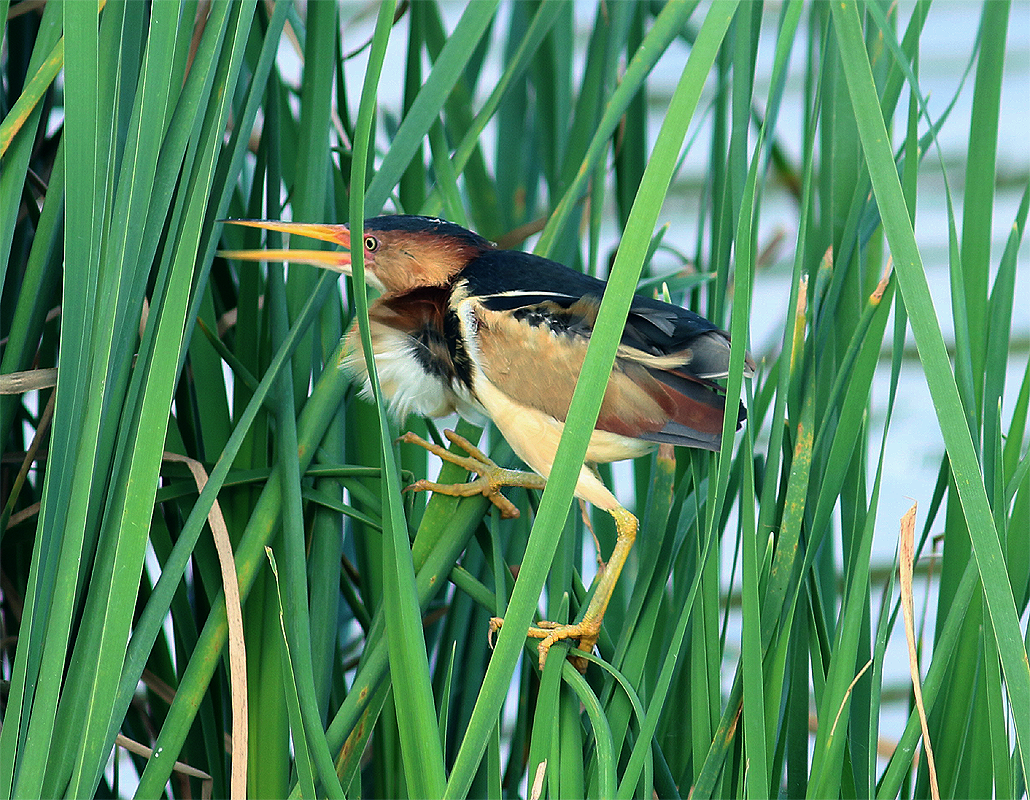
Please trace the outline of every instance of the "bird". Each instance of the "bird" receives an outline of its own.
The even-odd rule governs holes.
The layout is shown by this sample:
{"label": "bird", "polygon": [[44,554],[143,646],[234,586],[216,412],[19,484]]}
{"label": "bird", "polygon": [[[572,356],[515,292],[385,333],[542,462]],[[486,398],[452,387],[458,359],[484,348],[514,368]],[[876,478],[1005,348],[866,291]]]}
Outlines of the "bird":
{"label": "bird", "polygon": [[[465,484],[441,485],[422,479],[411,488],[465,496],[483,493],[509,518],[519,512],[500,490],[505,486],[543,488],[550,472],[607,282],[532,253],[502,249],[478,234],[443,219],[412,215],[383,215],[364,220],[359,240],[346,224],[299,223],[270,220],[226,220],[233,224],[302,236],[339,245],[343,250],[258,249],[221,251],[229,259],[304,263],[350,275],[352,248],[361,241],[366,282],[380,293],[368,311],[373,356],[380,385],[392,416],[402,422],[410,413],[437,418],[454,412],[480,425],[490,420],[531,472],[501,468],[471,443],[449,430],[445,435],[468,454],[464,457],[409,433],[401,437],[479,475]],[[602,482],[595,465],[646,455],[661,443],[713,451],[720,449],[726,397],[718,381],[729,377],[730,335],[699,314],[660,300],[634,295],[598,416],[576,484],[575,496],[612,515],[617,533],[615,546],[580,621],[566,625],[541,620],[527,634],[537,639],[540,668],[554,643],[573,639],[582,653],[593,651],[613,590],[638,532],[638,520]],[[369,399],[373,395],[357,324],[348,333],[342,364]],[[744,377],[753,376],[756,363],[745,353]],[[738,400],[737,429],[746,420],[746,409]],[[494,633],[504,621],[494,617],[489,628]]]}

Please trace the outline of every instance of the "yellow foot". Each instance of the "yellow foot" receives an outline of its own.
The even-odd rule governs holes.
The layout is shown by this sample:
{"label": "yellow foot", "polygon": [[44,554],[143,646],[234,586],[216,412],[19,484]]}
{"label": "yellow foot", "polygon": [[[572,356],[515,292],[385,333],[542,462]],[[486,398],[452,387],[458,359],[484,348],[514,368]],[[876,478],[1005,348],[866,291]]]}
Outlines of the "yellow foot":
{"label": "yellow foot", "polygon": [[[528,628],[527,636],[541,640],[538,646],[539,668],[543,670],[550,647],[557,642],[567,639],[578,639],[578,650],[588,653],[592,652],[599,636],[600,621],[590,622],[585,621],[573,624],[566,624],[542,621],[537,626]],[[489,621],[489,638],[492,647],[493,636],[503,625],[503,618],[495,617]],[[569,659],[582,674],[586,671],[588,660],[570,653]]]}
{"label": "yellow foot", "polygon": [[412,432],[408,432],[399,437],[398,441],[420,446],[444,460],[453,463],[479,475],[474,481],[458,484],[440,484],[423,479],[407,487],[405,491],[431,491],[452,496],[471,496],[482,494],[498,507],[505,518],[517,518],[521,513],[500,491],[502,486],[521,486],[529,488],[544,488],[544,479],[536,474],[502,468],[465,438],[448,429],[444,433],[450,441],[468,453],[467,457],[460,456],[440,446],[425,440]]}

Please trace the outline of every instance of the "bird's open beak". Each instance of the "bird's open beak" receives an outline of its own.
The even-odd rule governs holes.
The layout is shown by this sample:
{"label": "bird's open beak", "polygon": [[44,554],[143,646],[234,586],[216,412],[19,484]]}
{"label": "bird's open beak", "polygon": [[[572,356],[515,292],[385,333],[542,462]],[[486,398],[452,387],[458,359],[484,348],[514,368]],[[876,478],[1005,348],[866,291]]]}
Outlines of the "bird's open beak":
{"label": "bird's open beak", "polygon": [[351,275],[350,230],[343,224],[297,223],[268,220],[225,220],[226,223],[298,235],[340,245],[345,251],[298,249],[275,249],[227,250],[219,251],[219,255],[231,259],[254,261],[284,261],[296,264],[303,263],[349,275]]}

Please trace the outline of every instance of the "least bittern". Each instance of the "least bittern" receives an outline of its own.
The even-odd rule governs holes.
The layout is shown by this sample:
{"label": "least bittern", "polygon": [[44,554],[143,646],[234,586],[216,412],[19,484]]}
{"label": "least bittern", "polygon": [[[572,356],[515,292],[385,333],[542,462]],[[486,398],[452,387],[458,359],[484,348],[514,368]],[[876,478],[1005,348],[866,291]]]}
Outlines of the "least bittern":
{"label": "least bittern", "polygon": [[[498,491],[503,484],[542,487],[550,472],[606,283],[529,253],[500,249],[477,234],[444,220],[415,216],[384,216],[365,220],[362,238],[366,281],[382,293],[369,309],[372,346],[379,380],[393,414],[402,422],[410,412],[434,418],[456,412],[476,422],[491,419],[515,452],[536,474],[501,469],[472,445],[449,431],[448,436],[470,454],[464,459],[409,434],[405,437],[481,476],[467,485],[443,486],[420,480],[414,487],[463,496],[483,492],[509,516],[519,513]],[[638,520],[615,499],[592,465],[645,455],[660,443],[719,451],[725,404],[724,390],[715,382],[729,374],[730,336],[697,313],[638,295],[633,301],[598,418],[576,486],[576,496],[612,514],[617,528],[616,544],[580,623],[566,625],[542,622],[528,633],[538,639],[541,666],[552,643],[575,638],[581,651],[591,652],[616,582],[637,533]],[[347,225],[241,220],[231,222],[340,244],[347,252],[311,250],[252,250],[223,252],[228,258],[305,263],[350,274],[351,233]],[[372,393],[356,325],[350,332],[343,366]],[[744,370],[749,377],[755,366],[748,355]],[[738,428],[746,416],[739,404]]]}

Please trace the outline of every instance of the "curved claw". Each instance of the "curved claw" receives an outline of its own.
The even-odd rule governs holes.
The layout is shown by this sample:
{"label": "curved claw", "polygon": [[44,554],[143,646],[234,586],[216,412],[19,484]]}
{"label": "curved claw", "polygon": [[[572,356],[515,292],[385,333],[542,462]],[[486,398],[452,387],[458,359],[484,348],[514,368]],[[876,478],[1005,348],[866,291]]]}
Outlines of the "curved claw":
{"label": "curved claw", "polygon": [[499,488],[487,476],[482,476],[472,481],[459,484],[440,484],[425,479],[421,479],[406,487],[403,491],[431,491],[452,496],[469,497],[482,494],[499,508],[503,518],[518,518],[520,513],[517,507],[501,493]]}
{"label": "curved claw", "polygon": [[[538,664],[541,672],[545,665],[550,647],[557,642],[568,639],[575,639],[579,640],[578,651],[591,653],[599,635],[600,624],[584,622],[573,624],[556,623],[544,620],[528,629],[527,636],[541,639],[537,649],[539,656]],[[489,620],[488,642],[492,649],[494,644],[493,637],[504,624],[503,618],[494,617]],[[587,659],[576,656],[574,651],[570,651],[568,658],[579,672],[585,673],[588,663]]]}
{"label": "curved claw", "polygon": [[499,629],[503,626],[504,619],[496,616],[489,619],[488,639],[488,643],[492,651],[494,647],[494,636]]}
{"label": "curved claw", "polygon": [[[589,622],[585,620],[574,624],[564,624],[545,621],[541,621],[538,626],[529,628],[528,636],[542,639],[538,645],[539,665],[541,671],[545,664],[550,647],[557,642],[569,639],[575,639],[579,641],[577,650],[589,653],[593,651],[594,646],[598,640],[600,629],[600,622]],[[573,664],[581,673],[585,672],[588,660],[574,656],[575,651],[570,651],[569,657]]]}
{"label": "curved claw", "polygon": [[478,479],[462,484],[441,484],[423,479],[407,487],[406,491],[431,491],[452,496],[471,496],[482,494],[500,509],[503,518],[516,518],[520,516],[519,509],[499,491],[504,486],[521,486],[529,488],[543,488],[544,479],[536,474],[502,468],[466,439],[448,429],[445,434],[451,442],[462,448],[469,456],[463,457],[410,432],[404,434],[396,441],[418,445],[444,460],[462,467],[478,475]]}

